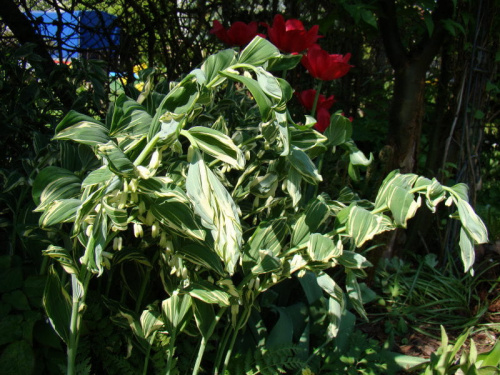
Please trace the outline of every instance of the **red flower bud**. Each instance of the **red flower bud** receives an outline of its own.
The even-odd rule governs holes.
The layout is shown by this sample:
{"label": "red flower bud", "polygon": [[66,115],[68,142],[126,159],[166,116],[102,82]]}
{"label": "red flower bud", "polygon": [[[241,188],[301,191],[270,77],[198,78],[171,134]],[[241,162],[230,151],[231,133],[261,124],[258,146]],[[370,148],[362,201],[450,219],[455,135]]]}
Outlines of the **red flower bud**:
{"label": "red flower bud", "polygon": [[337,79],[342,77],[348,73],[352,66],[348,62],[352,54],[349,53],[345,55],[333,54],[329,54],[318,45],[315,45],[308,49],[307,54],[303,56],[301,61],[304,66],[313,77],[325,81]]}

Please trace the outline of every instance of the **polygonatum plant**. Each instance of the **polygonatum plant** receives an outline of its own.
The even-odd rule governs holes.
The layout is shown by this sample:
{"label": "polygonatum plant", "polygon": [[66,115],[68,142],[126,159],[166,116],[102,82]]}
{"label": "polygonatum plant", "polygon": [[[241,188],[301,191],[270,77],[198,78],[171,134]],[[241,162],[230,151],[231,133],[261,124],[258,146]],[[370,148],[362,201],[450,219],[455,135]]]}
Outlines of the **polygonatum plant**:
{"label": "polygonatum plant", "polygon": [[[68,373],[73,375],[82,319],[90,281],[132,260],[142,267],[144,279],[161,280],[163,295],[159,311],[148,310],[143,300],[146,280],[136,298],[136,312],[144,311],[139,320],[124,313],[143,347],[150,351],[157,331],[169,336],[166,373],[174,373],[176,361],[176,344],[186,329],[199,332],[199,352],[191,366],[195,374],[203,367],[203,355],[214,332],[221,325],[228,328],[218,334],[219,343],[213,365],[213,373],[223,373],[231,357],[237,337],[245,328],[253,310],[259,310],[259,295],[294,275],[307,276],[321,287],[329,301],[330,321],[327,340],[336,337],[347,298],[360,315],[365,317],[358,280],[370,263],[356,250],[378,234],[405,226],[423,201],[433,211],[441,201],[457,207],[456,217],[462,222],[460,241],[461,255],[466,271],[470,270],[474,259],[473,245],[487,240],[486,229],[467,201],[467,187],[462,184],[447,188],[435,180],[394,171],[385,179],[374,202],[359,199],[346,186],[334,198],[317,191],[322,178],[317,161],[326,151],[349,155],[350,168],[355,169],[370,162],[351,140],[352,123],[339,113],[332,116],[331,124],[323,135],[312,128],[316,120],[309,116],[302,122],[295,121],[286,108],[294,92],[288,82],[269,73],[270,66],[289,65],[276,47],[258,36],[242,51],[224,50],[207,58],[204,64],[164,91],[154,90],[150,81],[136,100],[121,94],[112,105],[105,119],[100,120],[71,111],[57,125],[54,141],[76,143],[82,167],[75,171],[54,165],[40,171],[33,187],[33,197],[41,213],[40,226],[66,235],[65,241],[51,245],[44,253],[58,262],[71,279],[71,289],[64,282],[54,266],[45,289],[44,304],[52,326],[68,346]],[[326,271],[335,267],[345,268],[345,291]]]}

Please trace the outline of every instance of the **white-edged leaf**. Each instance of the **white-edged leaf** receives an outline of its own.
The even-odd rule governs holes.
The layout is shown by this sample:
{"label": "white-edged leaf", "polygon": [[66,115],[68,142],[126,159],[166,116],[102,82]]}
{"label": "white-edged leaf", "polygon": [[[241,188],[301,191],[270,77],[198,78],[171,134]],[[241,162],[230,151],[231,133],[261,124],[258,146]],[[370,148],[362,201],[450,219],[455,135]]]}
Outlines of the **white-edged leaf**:
{"label": "white-edged leaf", "polygon": [[328,262],[332,258],[340,256],[342,254],[342,250],[336,246],[333,240],[326,236],[318,233],[314,233],[310,235],[308,244],[307,251],[310,257],[313,261]]}
{"label": "white-edged leaf", "polygon": [[474,264],[475,258],[474,241],[469,235],[467,231],[462,227],[460,230],[460,237],[459,244],[461,253],[461,257],[464,267],[464,272],[468,272],[470,269],[473,273],[472,265]]}
{"label": "white-edged leaf", "polygon": [[460,219],[462,226],[467,232],[467,233],[474,242],[476,244],[480,244],[488,242],[488,235],[487,230],[485,225],[481,219],[474,211],[470,205],[466,200],[460,199],[454,199],[455,203],[457,206]]}
{"label": "white-edged leaf", "polygon": [[191,310],[192,299],[190,295],[180,295],[176,290],[172,295],[172,296],[166,299],[162,303],[162,311],[165,325],[169,334],[174,337],[183,330],[187,319],[189,315],[188,314]]}
{"label": "white-edged leaf", "polygon": [[199,152],[195,150],[191,164],[189,168],[186,183],[187,194],[193,203],[195,213],[200,216],[203,225],[210,230],[214,239],[214,247],[216,252],[224,262],[227,271],[232,274],[240,257],[242,240],[242,231],[238,213],[238,209],[231,196],[216,176],[206,165]]}
{"label": "white-edged leaf", "polygon": [[107,143],[109,140],[108,130],[105,126],[95,122],[82,121],[75,124],[75,125],[65,128],[57,133],[53,139],[58,140],[70,140],[78,143],[85,144],[91,146],[95,146]]}
{"label": "white-edged leaf", "polygon": [[59,276],[51,266],[48,273],[43,296],[43,304],[52,327],[65,343],[69,344],[70,338],[70,327],[72,303],[69,295],[62,285]]}
{"label": "white-edged leaf", "polygon": [[42,211],[49,205],[56,200],[73,198],[79,195],[81,188],[81,180],[74,173],[62,168],[50,166],[41,171],[38,175],[33,184],[32,196],[35,202],[40,205],[36,209],[36,211]]}
{"label": "white-edged leaf", "polygon": [[228,164],[237,169],[243,169],[245,165],[245,159],[241,150],[236,146],[231,138],[219,131],[211,128],[205,127],[197,126],[189,129],[188,132],[196,141],[199,148],[216,159],[220,160]]}
{"label": "white-edged leaf", "polygon": [[176,197],[162,197],[154,200],[150,208],[151,211],[156,218],[166,226],[184,236],[194,238],[192,239],[204,240],[205,236],[205,231],[203,230],[195,219],[194,213],[191,207],[185,201],[177,199]]}
{"label": "white-edged leaf", "polygon": [[373,214],[365,209],[354,205],[350,210],[346,228],[347,232],[354,240],[356,247],[360,247],[367,241],[373,238],[377,234],[385,230],[382,224],[382,216]]}
{"label": "white-edged leaf", "polygon": [[127,177],[135,177],[135,168],[132,162],[117,145],[112,141],[110,141],[105,144],[98,146],[98,152],[104,156],[107,160],[109,169],[116,174],[120,176]]}
{"label": "white-edged leaf", "polygon": [[318,231],[320,227],[330,215],[330,210],[326,203],[321,199],[314,199],[306,209],[303,215],[301,215],[293,227],[292,237],[291,241],[293,246],[299,245],[308,241],[310,234]]}
{"label": "white-edged leaf", "polygon": [[346,288],[347,294],[351,303],[354,308],[362,318],[366,321],[368,321],[368,316],[367,318],[366,312],[363,306],[362,296],[361,291],[354,272],[347,270],[346,284]]}
{"label": "white-edged leaf", "polygon": [[187,293],[192,297],[202,301],[208,304],[217,304],[222,307],[226,306],[230,306],[230,301],[231,295],[216,285],[215,285],[203,280],[201,280],[194,282],[190,283],[189,286],[182,290]]}
{"label": "white-edged leaf", "polygon": [[257,35],[245,48],[239,55],[238,62],[256,66],[261,65],[268,60],[272,58],[278,57],[280,54],[278,48],[274,46],[271,42]]}
{"label": "white-edged leaf", "polygon": [[361,269],[373,266],[365,257],[358,253],[352,251],[348,251],[344,250],[341,256],[336,259],[340,264],[349,269]]}
{"label": "white-edged leaf", "polygon": [[287,157],[291,165],[295,170],[301,174],[304,179],[311,184],[316,185],[323,180],[315,165],[306,153],[300,149],[292,145],[289,155]]}
{"label": "white-edged leaf", "polygon": [[158,311],[144,310],[140,317],[140,322],[145,339],[148,339],[154,332],[158,330],[163,326],[163,322],[160,317],[162,315]]}
{"label": "white-edged leaf", "polygon": [[39,220],[40,226],[45,228],[53,225],[65,222],[70,222],[74,220],[77,211],[83,202],[78,199],[63,199],[55,201],[49,206],[45,210]]}

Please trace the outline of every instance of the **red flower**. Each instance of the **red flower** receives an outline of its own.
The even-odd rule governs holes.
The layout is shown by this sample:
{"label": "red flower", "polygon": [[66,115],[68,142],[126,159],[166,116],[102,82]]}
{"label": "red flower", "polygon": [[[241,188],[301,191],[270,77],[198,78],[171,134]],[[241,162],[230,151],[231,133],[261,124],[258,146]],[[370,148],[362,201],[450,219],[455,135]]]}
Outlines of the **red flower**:
{"label": "red flower", "polygon": [[224,43],[230,46],[237,46],[241,47],[247,45],[256,35],[263,36],[259,34],[257,32],[258,25],[257,22],[251,22],[248,24],[238,21],[232,24],[229,29],[224,28],[220,22],[214,19],[213,23],[213,27],[210,32],[211,34],[215,34],[217,38],[221,40]]}
{"label": "red flower", "polygon": [[301,21],[300,20],[292,19],[285,21],[282,15],[275,15],[272,27],[267,25],[269,37],[270,41],[279,49],[284,52],[291,53],[299,53],[307,49],[316,43],[316,42],[321,36],[317,34],[319,29],[318,25],[313,26],[309,31],[306,31]]}
{"label": "red flower", "polygon": [[307,54],[303,56],[301,61],[304,66],[313,77],[325,81],[337,79],[342,77],[348,73],[352,66],[348,62],[352,54],[341,55],[335,54],[330,55],[318,45],[315,45],[308,49]]}
{"label": "red flower", "polygon": [[[329,110],[335,102],[333,95],[327,98],[324,95],[320,94],[318,98],[316,109],[316,118],[317,122],[314,127],[319,131],[323,132],[327,129],[330,124],[330,115]],[[312,89],[309,89],[296,94],[301,104],[309,111],[311,111],[314,103],[314,99],[316,95],[316,90]]]}

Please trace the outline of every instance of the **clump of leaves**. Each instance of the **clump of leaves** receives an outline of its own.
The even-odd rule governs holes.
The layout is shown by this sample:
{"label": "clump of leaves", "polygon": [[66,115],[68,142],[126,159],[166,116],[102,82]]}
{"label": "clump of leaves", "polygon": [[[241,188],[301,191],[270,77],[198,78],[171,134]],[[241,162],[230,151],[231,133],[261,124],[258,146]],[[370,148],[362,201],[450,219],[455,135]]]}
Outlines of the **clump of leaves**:
{"label": "clump of leaves", "polygon": [[[285,59],[273,45],[257,36],[243,51],[225,50],[209,57],[202,66],[170,86],[168,93],[155,92],[148,83],[137,100],[121,95],[112,106],[103,121],[72,111],[56,127],[55,141],[79,143],[79,158],[85,160],[77,171],[53,165],[41,171],[34,184],[33,197],[41,214],[40,227],[59,229],[66,241],[52,244],[44,253],[59,263],[71,280],[71,291],[54,266],[48,277],[44,300],[46,310],[54,328],[68,346],[68,373],[74,374],[81,323],[91,280],[105,278],[123,292],[108,303],[128,324],[136,339],[133,346],[144,353],[144,374],[157,334],[167,335],[165,373],[174,373],[178,365],[189,366],[195,374],[202,369],[222,374],[226,370],[253,313],[260,310],[261,295],[291,277],[308,278],[310,286],[315,284],[328,302],[327,343],[338,335],[347,300],[362,317],[366,317],[358,281],[370,263],[355,250],[376,235],[405,225],[423,202],[434,211],[441,201],[458,208],[456,216],[462,223],[460,244],[465,271],[470,270],[474,258],[473,245],[486,241],[486,229],[468,203],[466,185],[447,187],[434,180],[394,171],[385,179],[374,202],[360,200],[345,187],[333,198],[315,189],[322,177],[315,160],[328,150],[349,158],[351,171],[357,170],[368,161],[351,140],[352,124],[339,113],[332,116],[331,125],[323,135],[313,129],[314,119],[309,117],[302,124],[293,120],[286,106],[293,94],[290,85],[266,70],[270,61]],[[191,356],[179,349],[188,337],[198,340],[198,354]],[[325,271],[337,267],[345,271],[345,290]],[[263,335],[260,345],[279,342],[271,329],[268,336]],[[218,343],[209,359],[205,354],[216,336]],[[288,317],[278,309],[281,315],[275,325],[283,324]],[[308,336],[306,330],[297,336]]]}

